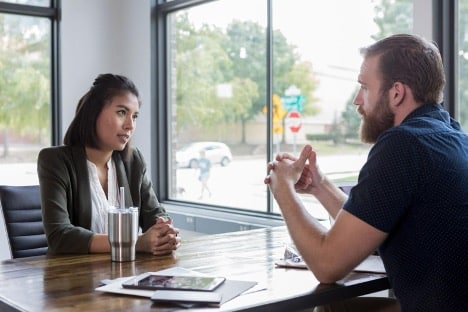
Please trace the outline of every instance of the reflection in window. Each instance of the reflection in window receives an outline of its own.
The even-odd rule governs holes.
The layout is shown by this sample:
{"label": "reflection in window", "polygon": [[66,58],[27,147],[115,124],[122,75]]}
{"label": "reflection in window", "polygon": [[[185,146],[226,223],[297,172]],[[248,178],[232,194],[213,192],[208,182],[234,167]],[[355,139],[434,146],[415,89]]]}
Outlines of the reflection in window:
{"label": "reflection in window", "polygon": [[[238,1],[222,0],[170,13],[171,34],[168,65],[171,76],[169,82],[171,115],[171,199],[267,212],[267,189],[263,183],[267,160],[274,156],[267,154],[267,141],[273,142],[273,153],[284,152],[298,153],[305,143],[311,143],[318,152],[320,167],[335,181],[342,184],[355,183],[358,172],[367,157],[369,146],[360,143],[358,137],[359,117],[352,102],[357,88],[357,77],[361,61],[359,49],[382,37],[399,32],[412,33],[412,0],[390,1],[340,1],[338,12],[336,1],[311,2],[306,0],[272,0],[272,82],[271,107],[268,101],[267,78],[267,9],[265,1],[248,1],[249,10],[243,10]],[[213,158],[208,184],[212,196],[201,194],[202,184],[199,179],[200,169],[197,165],[201,148],[184,155],[183,148],[191,142],[224,142],[232,154],[232,160],[225,167]],[[266,113],[272,109],[272,129],[268,134]],[[307,206],[314,207],[315,201],[310,196],[304,198]],[[328,218],[319,207],[314,216]],[[280,213],[275,206],[272,212]]]}
{"label": "reflection in window", "polygon": [[51,130],[50,115],[50,60],[51,38],[50,31],[51,27],[49,19],[5,14],[0,14],[0,150],[0,165],[1,171],[0,184],[37,184],[36,165],[37,154],[42,147],[50,145]]}

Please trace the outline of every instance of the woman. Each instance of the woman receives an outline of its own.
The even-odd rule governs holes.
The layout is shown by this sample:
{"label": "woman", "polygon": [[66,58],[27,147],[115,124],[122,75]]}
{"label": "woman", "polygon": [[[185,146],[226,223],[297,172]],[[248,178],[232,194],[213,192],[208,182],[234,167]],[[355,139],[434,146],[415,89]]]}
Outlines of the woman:
{"label": "woman", "polygon": [[43,221],[50,253],[88,253],[111,252],[107,232],[107,214],[108,206],[119,206],[119,188],[124,187],[125,207],[139,207],[139,224],[143,233],[138,239],[136,245],[137,251],[161,255],[168,254],[176,250],[180,243],[178,232],[165,210],[158,201],[146,172],[146,167],[142,154],[135,148],[129,147],[129,142],[135,130],[140,104],[138,91],[132,81],[120,75],[102,74],[97,77],[89,91],[80,99],[73,119],[65,135],[63,146],[45,148],[38,155],[38,173],[41,191]]}

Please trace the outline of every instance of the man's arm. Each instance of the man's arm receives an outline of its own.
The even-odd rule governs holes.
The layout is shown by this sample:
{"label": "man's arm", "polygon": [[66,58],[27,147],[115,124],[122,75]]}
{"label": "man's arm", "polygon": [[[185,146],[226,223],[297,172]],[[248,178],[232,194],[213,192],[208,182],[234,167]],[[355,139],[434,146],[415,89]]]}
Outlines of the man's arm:
{"label": "man's arm", "polygon": [[[333,283],[347,275],[350,271],[369,255],[383,242],[387,234],[369,225],[341,208],[346,198],[342,192],[327,179],[323,177],[311,176],[304,179],[304,167],[316,168],[315,154],[310,147],[306,146],[297,160],[293,161],[285,157],[269,166],[270,174],[265,180],[279,205],[292,239],[304,260],[319,281],[326,283]],[[309,181],[301,186],[302,191],[315,195],[326,207],[331,213],[336,212],[335,223],[329,231],[316,220],[305,208],[296,191],[298,186],[297,182],[301,179]]]}

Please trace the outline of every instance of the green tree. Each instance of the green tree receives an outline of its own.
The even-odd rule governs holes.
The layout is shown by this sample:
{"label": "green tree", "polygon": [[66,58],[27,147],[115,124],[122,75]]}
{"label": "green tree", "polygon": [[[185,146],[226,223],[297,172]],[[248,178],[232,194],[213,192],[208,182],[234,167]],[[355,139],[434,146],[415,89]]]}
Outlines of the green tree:
{"label": "green tree", "polygon": [[[176,87],[175,91],[177,124],[179,129],[186,127],[201,126],[207,128],[216,126],[222,123],[233,123],[240,122],[243,126],[243,141],[245,141],[244,124],[259,114],[266,103],[266,30],[257,23],[246,21],[234,21],[228,25],[225,31],[217,27],[204,24],[198,28],[193,25],[186,14],[179,14],[176,20],[176,39],[174,43],[176,50],[175,62],[172,67],[176,69]],[[296,84],[309,94],[313,93],[315,83],[312,73],[310,64],[297,64],[298,56],[293,53],[295,47],[288,45],[285,37],[279,32],[275,32],[274,39],[274,93],[282,94],[291,84]],[[218,92],[220,87],[224,88],[225,95]]]}
{"label": "green tree", "polygon": [[[228,42],[227,40],[225,47],[233,62],[233,75],[239,77],[247,77],[256,83],[258,92],[258,97],[253,100],[246,116],[245,114],[241,120],[244,126],[246,121],[251,119],[258,115],[267,103],[266,76],[267,61],[266,54],[267,50],[266,41],[267,36],[265,28],[251,21],[235,21],[227,27]],[[294,52],[296,47],[288,43],[286,38],[280,31],[276,30],[273,34],[273,94],[283,95],[286,90],[292,85],[296,85],[302,92],[308,101],[305,106],[304,114],[315,114],[318,110],[307,104],[312,102],[314,98],[313,93],[316,88],[316,81],[313,74],[311,64],[299,62],[299,56]]]}
{"label": "green tree", "polygon": [[[266,40],[267,36],[265,28],[254,22],[248,21],[234,21],[227,27],[227,40],[225,44],[225,49],[233,62],[233,76],[244,78],[248,78],[257,83],[259,97],[253,103],[253,104],[246,119],[251,119],[260,112],[266,103],[266,70],[267,66],[266,59]],[[295,52],[295,46],[288,43],[286,38],[280,31],[276,30],[273,35],[273,93],[277,94],[281,96],[292,84],[296,85],[311,102],[313,98],[313,92],[316,88],[316,81],[313,75],[311,64],[305,63],[299,63],[299,57]],[[316,113],[313,109],[309,109],[310,114]],[[240,51],[244,51],[244,56],[241,55]]]}
{"label": "green tree", "polygon": [[231,66],[229,58],[219,44],[223,39],[223,33],[219,29],[204,25],[200,30],[196,30],[189,20],[186,14],[182,14],[177,16],[177,38],[175,42],[176,48],[175,69],[176,67],[176,83],[177,123],[178,127],[188,127],[196,125],[213,126],[223,121],[225,117],[223,111],[219,106],[219,101],[216,91],[216,86],[221,82],[225,81],[224,76]]}
{"label": "green tree", "polygon": [[401,33],[412,33],[413,17],[413,0],[380,0],[380,4],[375,6],[375,14],[374,21],[379,28],[378,32],[371,37],[376,40],[381,39],[390,35]]}
{"label": "green tree", "polygon": [[49,110],[50,104],[49,56],[48,58],[50,37],[47,28],[49,21],[45,19],[22,18],[12,15],[0,14],[0,128],[3,138],[3,155],[7,156],[9,152],[9,136],[11,132],[17,135],[27,135],[33,138],[38,142],[49,133],[50,125]]}
{"label": "green tree", "polygon": [[227,75],[229,79],[247,79],[253,82],[257,85],[256,97],[252,104],[248,109],[247,113],[240,118],[246,121],[259,113],[266,102],[266,34],[264,28],[258,24],[250,21],[237,21],[235,20],[227,26],[225,40],[222,44],[232,63],[232,71]]}

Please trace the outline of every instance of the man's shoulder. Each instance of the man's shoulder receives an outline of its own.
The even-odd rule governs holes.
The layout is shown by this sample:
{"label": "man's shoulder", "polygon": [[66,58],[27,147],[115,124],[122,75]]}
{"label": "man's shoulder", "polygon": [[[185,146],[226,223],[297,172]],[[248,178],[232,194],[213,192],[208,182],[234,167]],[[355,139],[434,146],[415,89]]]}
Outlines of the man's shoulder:
{"label": "man's shoulder", "polygon": [[400,126],[393,127],[387,130],[380,135],[376,142],[374,146],[394,146],[394,147],[398,146],[403,147],[401,146],[416,144],[418,134],[410,127],[406,127]]}
{"label": "man's shoulder", "polygon": [[415,116],[405,121],[401,124],[384,131],[377,141],[395,141],[403,144],[406,142],[409,144],[416,144],[422,140],[420,138],[440,136],[446,137],[447,134],[454,133],[460,134],[460,131],[450,126],[449,122],[423,115],[424,116]]}

